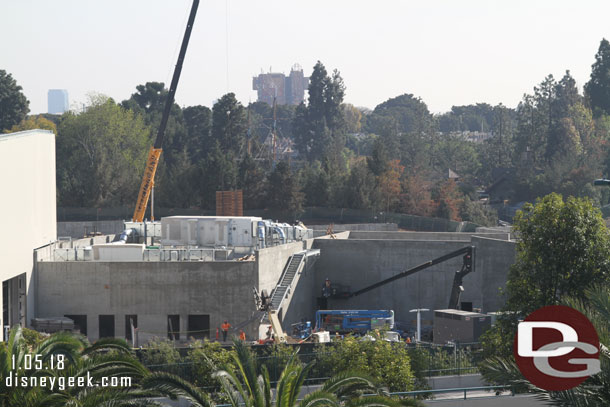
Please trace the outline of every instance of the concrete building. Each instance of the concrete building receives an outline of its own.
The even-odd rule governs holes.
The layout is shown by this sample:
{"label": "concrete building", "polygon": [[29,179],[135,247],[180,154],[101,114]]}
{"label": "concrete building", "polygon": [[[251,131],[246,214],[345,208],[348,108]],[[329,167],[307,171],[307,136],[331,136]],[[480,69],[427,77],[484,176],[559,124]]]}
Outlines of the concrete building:
{"label": "concrete building", "polygon": [[53,114],[61,114],[69,110],[69,104],[68,91],[64,89],[50,89],[48,92],[48,113]]}
{"label": "concrete building", "polygon": [[35,314],[34,289],[35,281],[32,277],[33,263],[33,251],[56,240],[56,219],[55,137],[52,132],[44,130],[31,130],[22,132],[0,135],[0,189],[2,193],[0,207],[2,231],[0,235],[0,271],[2,310],[0,317],[3,327],[19,324],[25,326]]}
{"label": "concrete building", "polygon": [[[187,251],[196,252],[201,249],[184,249],[181,254],[171,255],[181,249],[168,247],[164,249],[146,249],[139,261],[121,261],[88,259],[81,254],[61,260],[58,256],[62,251],[84,250],[88,246],[106,242],[106,237],[97,237],[68,243],[58,243],[36,251],[38,288],[36,298],[38,310],[37,316],[44,319],[68,315],[92,341],[104,336],[130,337],[129,330],[131,320],[138,329],[138,343],[144,343],[155,337],[184,341],[191,337],[214,339],[216,330],[225,319],[235,327],[242,327],[250,340],[258,336],[258,320],[251,320],[256,314],[253,289],[270,291],[275,288],[290,257],[306,248],[308,240],[287,243],[256,250],[254,255],[245,259],[216,260],[214,254],[209,258],[186,256]],[[149,251],[166,251],[169,255],[162,259],[155,257],[150,261]],[[307,273],[310,268],[304,267],[300,272]]]}
{"label": "concrete building", "polygon": [[[252,292],[254,288],[272,293],[274,307],[278,310],[285,330],[303,319],[313,321],[325,278],[348,287],[353,291],[392,276],[404,270],[466,246],[476,246],[475,272],[465,277],[461,304],[485,313],[499,310],[503,303],[498,291],[505,285],[509,267],[514,261],[515,244],[506,232],[463,233],[398,232],[384,224],[379,231],[369,230],[337,232],[334,240],[319,230],[317,238],[308,233],[289,240],[290,232],[284,232],[285,240],[274,237],[275,245],[257,243],[244,251],[245,244],[232,237],[236,250],[229,243],[227,233],[255,235],[257,230],[240,227],[245,220],[258,226],[259,219],[242,218],[229,222],[223,217],[171,217],[161,221],[162,239],[168,244],[159,248],[134,244],[125,246],[139,246],[136,257],[122,257],[86,255],[91,248],[104,247],[113,237],[103,236],[72,242],[59,242],[36,251],[37,317],[51,318],[67,316],[74,319],[91,340],[104,336],[129,337],[132,323],[138,328],[138,343],[142,344],[155,336],[183,341],[190,337],[215,337],[217,327],[226,319],[236,328],[243,328],[250,340],[258,337],[260,318],[257,314]],[[407,311],[414,308],[446,309],[455,271],[461,267],[461,258],[454,259],[348,300],[330,299],[330,309],[394,309],[397,322],[409,325],[414,316]],[[285,279],[295,257],[300,258],[294,279]],[[432,316],[423,314],[424,325],[431,324]],[[185,238],[190,245],[179,246]],[[207,248],[200,245],[209,240]]]}
{"label": "concrete building", "polygon": [[282,73],[262,73],[253,78],[253,90],[257,90],[258,96],[257,101],[273,105],[274,96],[277,104],[282,104],[297,105],[304,101],[304,95],[309,83],[309,78],[304,76],[302,68],[296,63],[291,69],[289,76],[287,77]]}

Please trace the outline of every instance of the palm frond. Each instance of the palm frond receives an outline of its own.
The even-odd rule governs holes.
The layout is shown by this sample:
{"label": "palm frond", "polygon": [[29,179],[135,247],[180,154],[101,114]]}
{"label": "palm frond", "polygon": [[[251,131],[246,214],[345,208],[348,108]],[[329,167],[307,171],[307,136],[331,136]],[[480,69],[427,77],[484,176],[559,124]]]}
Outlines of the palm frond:
{"label": "palm frond", "polygon": [[370,376],[354,371],[347,371],[336,375],[326,381],[322,386],[322,390],[335,394],[340,398],[351,397],[359,395],[365,392],[372,393],[383,394],[383,390],[377,386],[376,383]]}
{"label": "palm frond", "polygon": [[142,388],[146,390],[152,390],[157,391],[173,399],[178,397],[182,397],[190,401],[194,406],[203,407],[212,407],[215,405],[207,393],[201,391],[190,383],[175,375],[164,372],[155,372],[144,378],[141,384]]}
{"label": "palm frond", "polygon": [[244,403],[246,407],[250,407],[251,403],[250,397],[242,385],[239,379],[233,370],[228,369],[226,370],[222,370],[215,372],[212,376],[220,381],[223,392],[229,397],[231,405],[234,407],[239,407],[241,401]]}
{"label": "palm frond", "polygon": [[298,407],[339,407],[340,405],[339,401],[335,395],[331,393],[322,390],[318,390],[309,394],[299,403]]}
{"label": "palm frond", "polygon": [[116,351],[120,353],[131,354],[131,348],[125,340],[121,338],[101,338],[93,344],[85,349],[82,353],[84,355],[88,355],[94,353],[111,351],[112,350]]}

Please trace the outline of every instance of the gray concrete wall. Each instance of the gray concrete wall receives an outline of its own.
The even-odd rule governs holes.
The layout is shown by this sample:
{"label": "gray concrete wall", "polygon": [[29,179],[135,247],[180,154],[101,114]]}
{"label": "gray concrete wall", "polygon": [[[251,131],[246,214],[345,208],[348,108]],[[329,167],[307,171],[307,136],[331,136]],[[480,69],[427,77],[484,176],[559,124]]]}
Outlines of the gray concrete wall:
{"label": "gray concrete wall", "polygon": [[282,324],[286,332],[291,333],[290,328],[292,324],[299,322],[303,319],[314,323],[315,319],[316,303],[317,290],[315,288],[315,263],[313,258],[310,258],[307,265],[303,269],[300,276],[293,289],[289,304],[286,310],[283,311]]}
{"label": "gray concrete wall", "polygon": [[110,221],[91,221],[69,222],[57,222],[57,236],[61,237],[68,236],[74,238],[82,238],[86,236],[86,233],[90,233],[96,231],[104,235],[119,234],[123,231],[124,225],[123,220],[114,220]]}
{"label": "gray concrete wall", "polygon": [[[136,314],[138,318],[139,339],[142,344],[153,337],[167,338],[167,315],[180,314],[180,331],[187,332],[188,314],[206,314],[210,316],[211,337],[215,338],[215,330],[225,318],[234,326],[250,318],[255,310],[251,289],[259,283],[255,261],[236,262],[232,261],[220,262],[37,262],[37,317],[53,317],[74,314],[87,314],[88,337],[93,341],[99,337],[98,318],[99,314],[115,316],[115,337],[125,337],[125,315]],[[249,338],[256,338],[258,325],[252,324],[244,330]],[[181,340],[187,336],[181,333]]]}
{"label": "gray concrete wall", "polygon": [[261,291],[265,288],[270,293],[277,285],[289,258],[294,254],[304,250],[305,242],[294,242],[287,244],[267,248],[256,251],[257,267],[259,278],[257,289]]}
{"label": "gray concrete wall", "polygon": [[[321,249],[321,255],[315,266],[314,294],[319,297],[320,293],[315,287],[321,287],[326,276],[334,283],[348,284],[352,292],[438,257],[471,244],[470,242],[450,241],[366,240],[354,240],[316,239],[313,247]],[[443,309],[447,308],[455,271],[461,269],[462,259],[460,256],[348,300],[331,299],[329,305],[331,309],[394,309],[397,321],[412,322],[416,316],[407,311],[416,308]],[[474,307],[481,308],[483,312],[498,311],[503,299],[498,296],[497,289],[505,284],[509,266],[514,258],[514,242],[472,237],[472,244],[477,247],[475,266],[477,270],[464,278],[465,291],[462,295],[461,301],[472,302]],[[424,313],[423,320],[431,323],[432,313]]]}
{"label": "gray concrete wall", "polygon": [[483,312],[489,312],[498,311],[504,303],[505,299],[500,293],[500,288],[505,288],[510,266],[515,262],[516,248],[516,242],[512,241],[508,242],[480,237],[472,237],[472,244],[476,247],[475,266],[475,272],[465,278],[474,277],[481,288],[480,295],[480,300]]}
{"label": "gray concrete wall", "polygon": [[[395,223],[364,223],[360,224],[334,224],[332,229],[336,232],[343,231],[398,231],[398,225]],[[328,224],[324,225],[307,225],[307,227],[316,230],[325,232],[328,228]]]}
{"label": "gray concrete wall", "polygon": [[393,232],[365,231],[352,231],[349,236],[350,239],[373,239],[396,240],[415,240],[428,241],[432,240],[447,241],[460,241],[469,242],[472,236],[480,236],[494,239],[507,240],[509,239],[509,233],[496,232],[492,233],[472,233],[450,232],[405,232],[407,231]]}

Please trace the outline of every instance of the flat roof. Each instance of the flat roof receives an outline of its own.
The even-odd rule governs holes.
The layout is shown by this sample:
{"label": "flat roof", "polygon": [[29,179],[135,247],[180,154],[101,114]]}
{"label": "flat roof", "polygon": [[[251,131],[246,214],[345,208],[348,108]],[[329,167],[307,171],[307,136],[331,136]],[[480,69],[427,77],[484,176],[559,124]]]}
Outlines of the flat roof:
{"label": "flat roof", "polygon": [[248,216],[197,216],[178,215],[174,216],[162,217],[161,220],[168,219],[191,219],[212,220],[216,219],[220,220],[241,219],[258,220],[262,220],[262,217]]}
{"label": "flat roof", "polygon": [[51,131],[49,130],[35,129],[31,129],[33,130],[28,130],[17,132],[2,134],[0,134],[0,141],[5,141],[22,137],[32,136],[37,135],[41,133],[50,134],[55,134]]}
{"label": "flat roof", "polygon": [[441,310],[434,310],[435,314],[437,312],[441,313],[450,314],[475,317],[481,316],[485,316],[487,315],[475,312],[466,311],[454,309],[443,309]]}

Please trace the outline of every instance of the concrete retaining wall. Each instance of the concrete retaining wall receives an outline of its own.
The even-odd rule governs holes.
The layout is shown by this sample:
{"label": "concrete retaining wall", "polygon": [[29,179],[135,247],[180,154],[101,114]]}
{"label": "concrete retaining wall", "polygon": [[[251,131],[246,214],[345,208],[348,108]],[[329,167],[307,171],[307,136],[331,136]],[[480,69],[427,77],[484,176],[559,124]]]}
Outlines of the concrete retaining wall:
{"label": "concrete retaining wall", "polygon": [[292,255],[296,253],[304,250],[304,242],[294,242],[287,244],[263,249],[256,251],[257,263],[257,267],[259,278],[257,287],[259,291],[265,289],[270,293],[278,283],[284,268]]}
{"label": "concrete retaining wall", "polygon": [[57,222],[57,236],[63,237],[82,238],[86,236],[86,233],[90,233],[96,231],[104,235],[119,234],[123,231],[124,225],[122,220],[114,220],[110,221],[97,221],[65,222]]}
{"label": "concrete retaining wall", "polygon": [[[465,291],[460,298],[464,302],[472,302],[474,308],[481,308],[483,312],[497,311],[504,301],[498,294],[498,288],[504,286],[510,265],[514,260],[514,242],[472,237],[472,242],[450,241],[368,240],[352,240],[316,239],[313,247],[321,249],[321,255],[316,264],[314,294],[319,297],[320,293],[315,287],[321,287],[326,276],[334,283],[350,285],[352,292],[470,244],[476,247],[475,271],[464,278]],[[443,309],[447,308],[455,271],[461,268],[462,260],[460,256],[417,273],[347,300],[331,299],[329,305],[330,309],[394,309],[397,321],[412,322],[415,317],[407,311],[414,308]],[[432,313],[424,313],[423,319],[431,323]]]}
{"label": "concrete retaining wall", "polygon": [[[209,262],[38,262],[36,271],[38,317],[52,317],[68,315],[87,315],[88,337],[93,341],[99,337],[98,315],[115,315],[115,337],[125,337],[125,315],[137,314],[140,344],[154,337],[167,338],[167,315],[180,315],[181,340],[186,338],[188,315],[209,314],[210,320],[211,337],[215,338],[215,330],[225,318],[234,326],[250,318],[255,310],[251,287],[259,285],[255,261]],[[258,327],[253,324],[244,329],[249,338],[254,338]]]}
{"label": "concrete retaining wall", "polygon": [[499,310],[504,304],[505,299],[500,293],[500,288],[505,288],[509,270],[511,265],[515,262],[516,246],[516,242],[512,241],[508,242],[480,237],[472,237],[472,244],[476,247],[475,266],[475,272],[465,277],[465,279],[472,277],[481,286],[480,297],[483,312],[490,312]]}
{"label": "concrete retaining wall", "polygon": [[496,232],[492,233],[467,233],[445,232],[390,232],[368,231],[351,231],[349,237],[351,239],[373,239],[396,240],[413,240],[428,241],[432,240],[445,241],[460,241],[469,242],[472,236],[480,236],[494,239],[509,240],[509,233]]}
{"label": "concrete retaining wall", "polygon": [[[336,232],[343,231],[398,231],[398,225],[395,223],[363,223],[359,224],[334,224],[332,229]],[[326,225],[306,225],[310,228],[314,230],[320,230],[325,232],[329,226],[327,223]]]}

